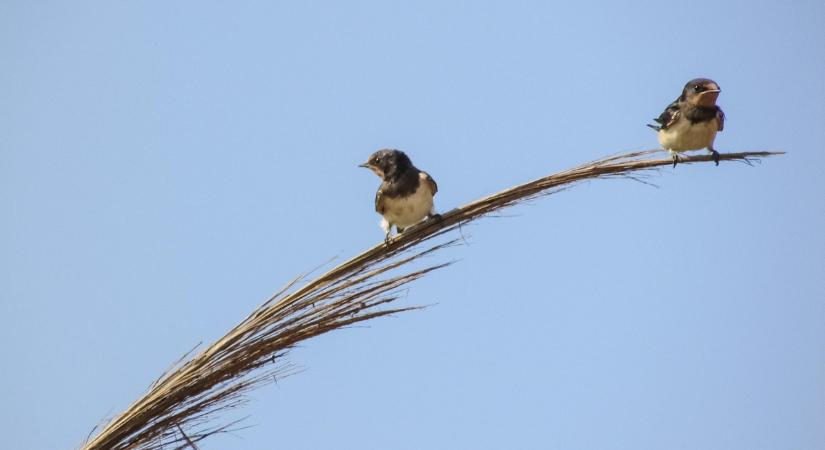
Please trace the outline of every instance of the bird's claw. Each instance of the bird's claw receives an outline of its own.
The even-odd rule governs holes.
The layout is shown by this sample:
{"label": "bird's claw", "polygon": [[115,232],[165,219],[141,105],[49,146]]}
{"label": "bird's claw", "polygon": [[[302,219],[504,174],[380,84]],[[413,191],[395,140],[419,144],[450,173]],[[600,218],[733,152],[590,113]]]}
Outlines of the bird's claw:
{"label": "bird's claw", "polygon": [[710,149],[712,156],[713,161],[714,161],[716,166],[719,166],[720,158],[720,153],[717,151],[713,149]]}
{"label": "bird's claw", "polygon": [[673,151],[672,156],[673,162],[673,166],[672,166],[675,170],[676,165],[679,163],[680,159],[677,153]]}
{"label": "bird's claw", "polygon": [[432,213],[427,216],[427,219],[433,221],[439,221],[443,220],[443,218],[441,214],[436,213]]}

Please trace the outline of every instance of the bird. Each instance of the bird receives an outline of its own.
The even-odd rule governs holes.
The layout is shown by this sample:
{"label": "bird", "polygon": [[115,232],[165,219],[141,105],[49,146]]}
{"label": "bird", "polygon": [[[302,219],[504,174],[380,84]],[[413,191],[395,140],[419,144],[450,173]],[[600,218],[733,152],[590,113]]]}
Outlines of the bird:
{"label": "bird", "polygon": [[725,115],[722,110],[716,103],[721,90],[718,84],[711,79],[703,78],[696,78],[686,83],[680,96],[665,109],[658,118],[653,119],[659,125],[647,124],[658,132],[658,139],[663,148],[668,150],[673,160],[673,168],[679,161],[679,152],[707,148],[711,154],[716,165],[719,166],[719,153],[712,147],[717,133],[724,128]]}
{"label": "bird", "polygon": [[441,216],[434,213],[433,198],[438,190],[435,180],[427,173],[416,168],[405,153],[396,149],[382,149],[373,153],[361,167],[369,169],[379,177],[382,181],[375,195],[375,209],[382,217],[381,226],[385,233],[385,243],[389,245],[391,228],[395,226],[398,235],[403,233],[405,229],[425,219],[437,219]]}

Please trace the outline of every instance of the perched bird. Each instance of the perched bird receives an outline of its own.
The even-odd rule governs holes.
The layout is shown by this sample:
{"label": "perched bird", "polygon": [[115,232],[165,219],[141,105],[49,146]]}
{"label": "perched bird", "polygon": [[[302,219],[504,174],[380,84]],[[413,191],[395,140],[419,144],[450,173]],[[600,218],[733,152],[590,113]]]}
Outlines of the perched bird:
{"label": "perched bird", "polygon": [[383,180],[375,196],[375,209],[383,218],[381,225],[385,232],[385,242],[389,243],[390,229],[394,225],[399,235],[406,228],[417,223],[426,218],[437,218],[441,216],[433,213],[433,198],[437,191],[437,184],[430,175],[416,168],[406,154],[401,151],[393,149],[383,149],[372,154],[366,163],[359,166],[370,169]]}
{"label": "perched bird", "polygon": [[678,152],[707,148],[711,153],[717,166],[719,162],[719,154],[713,147],[716,133],[723,130],[725,116],[720,107],[716,105],[716,101],[721,91],[717,83],[709,79],[699,78],[689,81],[684,87],[682,93],[675,101],[670,104],[658,118],[654,119],[659,125],[647,125],[658,132],[658,139],[663,148],[669,151],[673,159],[674,168],[679,160]]}

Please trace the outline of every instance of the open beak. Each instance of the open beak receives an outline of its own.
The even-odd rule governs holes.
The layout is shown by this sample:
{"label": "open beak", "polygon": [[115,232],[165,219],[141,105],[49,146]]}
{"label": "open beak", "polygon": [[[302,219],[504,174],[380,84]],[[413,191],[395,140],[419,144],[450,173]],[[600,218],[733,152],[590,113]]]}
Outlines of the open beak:
{"label": "open beak", "polygon": [[719,95],[721,91],[718,89],[713,90],[709,90],[699,93],[698,96],[697,103],[702,106],[706,107],[710,107],[715,105]]}

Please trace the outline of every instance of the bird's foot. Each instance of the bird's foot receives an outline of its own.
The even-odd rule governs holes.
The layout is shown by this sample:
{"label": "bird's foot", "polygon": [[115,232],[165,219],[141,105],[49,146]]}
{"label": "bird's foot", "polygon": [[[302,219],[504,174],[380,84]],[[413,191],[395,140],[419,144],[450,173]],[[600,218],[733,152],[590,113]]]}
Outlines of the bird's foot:
{"label": "bird's foot", "polygon": [[441,214],[435,213],[430,213],[426,218],[427,220],[432,221],[439,221],[443,220],[443,218]]}
{"label": "bird's foot", "polygon": [[715,165],[718,166],[720,161],[720,156],[719,152],[711,148],[707,149],[710,151],[714,162],[715,162]]}
{"label": "bird's foot", "polygon": [[678,153],[671,151],[671,156],[673,160],[673,166],[672,166],[675,170],[676,165],[680,162],[680,158],[678,154]]}

